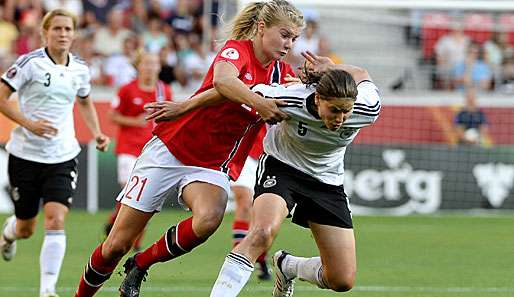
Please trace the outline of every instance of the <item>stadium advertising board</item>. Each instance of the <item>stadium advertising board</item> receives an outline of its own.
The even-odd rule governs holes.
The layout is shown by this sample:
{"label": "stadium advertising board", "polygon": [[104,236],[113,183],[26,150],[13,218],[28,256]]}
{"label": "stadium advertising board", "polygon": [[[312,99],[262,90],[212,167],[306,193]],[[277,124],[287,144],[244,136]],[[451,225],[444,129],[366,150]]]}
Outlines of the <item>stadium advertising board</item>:
{"label": "stadium advertising board", "polygon": [[354,214],[367,214],[376,213],[396,215],[403,215],[413,213],[431,213],[441,210],[461,210],[483,208],[514,209],[514,148],[503,147],[491,148],[460,146],[454,148],[443,145],[424,145],[389,146],[381,145],[353,145],[348,151],[346,156],[345,189],[350,199]]}

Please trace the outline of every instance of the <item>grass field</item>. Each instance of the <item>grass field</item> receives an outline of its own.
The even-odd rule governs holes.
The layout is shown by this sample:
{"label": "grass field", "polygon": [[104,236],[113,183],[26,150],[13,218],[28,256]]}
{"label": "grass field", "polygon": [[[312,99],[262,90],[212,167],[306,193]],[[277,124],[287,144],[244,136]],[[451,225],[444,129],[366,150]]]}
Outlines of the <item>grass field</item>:
{"label": "grass field", "polygon": [[[355,217],[359,271],[355,288],[350,293],[336,293],[318,289],[304,282],[297,282],[295,297],[332,296],[376,297],[399,296],[426,297],[478,297],[487,296],[501,297],[514,296],[514,216],[475,217],[452,215],[434,216],[382,217]],[[151,268],[147,283],[143,283],[143,296],[208,296],[221,264],[231,245],[230,225],[233,216],[227,215],[222,226],[208,242],[190,254],[167,263],[161,263]],[[67,222],[68,247],[61,274],[58,293],[61,297],[72,296],[84,266],[92,250],[101,239],[101,230],[107,213],[92,215],[79,211],[72,211]],[[33,238],[18,243],[18,253],[15,259],[8,263],[0,261],[0,297],[14,296],[19,297],[38,297],[39,273],[39,251],[42,240],[42,226],[38,230]],[[309,232],[288,222],[284,225],[272,251],[282,247],[296,254],[308,256],[316,255],[317,251]],[[164,230],[189,214],[181,211],[167,211],[154,216],[144,243],[149,244],[159,237]],[[272,282],[258,282],[254,276],[240,296],[271,296]],[[122,277],[114,274],[97,296],[117,296],[117,289]],[[6,215],[0,215],[0,224],[5,219]]]}

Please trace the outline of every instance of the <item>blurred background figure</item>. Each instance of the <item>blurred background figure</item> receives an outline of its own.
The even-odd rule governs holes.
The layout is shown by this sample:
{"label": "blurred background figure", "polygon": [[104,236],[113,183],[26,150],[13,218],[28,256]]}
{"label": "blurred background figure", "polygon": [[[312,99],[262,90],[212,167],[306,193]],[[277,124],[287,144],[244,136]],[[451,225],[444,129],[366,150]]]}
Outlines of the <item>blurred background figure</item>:
{"label": "blurred background figure", "polygon": [[466,59],[456,64],[453,70],[453,86],[458,89],[462,89],[467,86],[471,86],[480,90],[489,90],[492,88],[493,76],[493,72],[491,66],[486,61],[485,52],[482,46],[476,43],[471,43],[467,49]]}
{"label": "blurred background figure", "polygon": [[486,144],[489,138],[488,135],[488,125],[486,115],[477,105],[476,92],[477,94],[476,88],[472,87],[467,87],[465,90],[465,104],[457,113],[454,120],[455,128],[460,144],[468,144],[475,145]]}
{"label": "blurred background figure", "polygon": [[435,45],[436,63],[436,88],[441,89],[453,89],[452,80],[453,82],[453,76],[452,74],[456,66],[465,62],[467,50],[470,43],[469,37],[465,35],[461,24],[455,23],[450,33],[440,38]]}

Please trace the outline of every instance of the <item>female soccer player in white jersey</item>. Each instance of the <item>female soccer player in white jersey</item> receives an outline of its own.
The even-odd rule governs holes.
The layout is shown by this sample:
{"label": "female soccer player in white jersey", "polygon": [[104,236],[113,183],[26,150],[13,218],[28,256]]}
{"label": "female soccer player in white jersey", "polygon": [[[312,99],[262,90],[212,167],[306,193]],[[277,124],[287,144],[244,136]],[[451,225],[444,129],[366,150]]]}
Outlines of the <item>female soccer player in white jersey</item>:
{"label": "female soccer player in white jersey", "polygon": [[[293,296],[293,280],[297,277],[323,288],[346,292],[352,288],[356,272],[355,243],[348,200],[343,188],[344,158],[346,147],[353,141],[360,129],[373,123],[378,116],[380,109],[380,99],[378,91],[365,70],[347,65],[335,65],[330,67],[321,75],[307,74],[307,85],[301,84],[288,87],[256,85],[253,90],[267,97],[286,100],[293,106],[282,109],[291,117],[287,120],[269,128],[264,141],[264,152],[259,161],[253,209],[252,225],[248,234],[227,256],[211,292],[211,297],[228,296],[237,296],[253,271],[253,265],[259,255],[270,247],[284,219],[291,216],[294,223],[310,228],[320,252],[320,257],[305,258],[293,256],[285,251],[278,251],[273,258],[276,276],[273,297]],[[315,63],[316,57],[310,56]]]}
{"label": "female soccer player in white jersey", "polygon": [[[101,132],[96,112],[90,97],[90,78],[88,66],[80,59],[69,52],[73,41],[77,23],[76,17],[64,10],[58,9],[47,13],[42,21],[42,31],[45,47],[20,57],[1,77],[0,90],[0,112],[18,124],[12,133],[6,148],[9,153],[8,173],[16,215],[7,218],[0,237],[0,249],[3,259],[7,261],[12,259],[16,251],[16,240],[29,238],[35,230],[40,201],[43,201],[45,235],[40,256],[40,296],[56,296],[56,284],[66,248],[66,239],[64,230],[65,218],[69,210],[77,184],[77,156],[80,150],[74,131],[73,108],[75,101],[79,103],[78,108],[97,143],[97,150],[106,151],[110,140]],[[7,103],[12,92],[18,92],[19,111]]]}

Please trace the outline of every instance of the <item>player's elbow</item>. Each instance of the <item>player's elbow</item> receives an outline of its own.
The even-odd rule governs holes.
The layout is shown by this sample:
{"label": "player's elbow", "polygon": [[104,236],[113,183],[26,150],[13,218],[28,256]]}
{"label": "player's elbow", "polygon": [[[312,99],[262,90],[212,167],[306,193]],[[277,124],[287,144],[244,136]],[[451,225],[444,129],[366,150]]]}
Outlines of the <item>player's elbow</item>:
{"label": "player's elbow", "polygon": [[224,94],[230,89],[230,87],[234,85],[233,78],[224,76],[218,77],[215,76],[213,79],[213,85],[216,90],[217,91],[221,94],[223,95]]}

